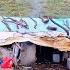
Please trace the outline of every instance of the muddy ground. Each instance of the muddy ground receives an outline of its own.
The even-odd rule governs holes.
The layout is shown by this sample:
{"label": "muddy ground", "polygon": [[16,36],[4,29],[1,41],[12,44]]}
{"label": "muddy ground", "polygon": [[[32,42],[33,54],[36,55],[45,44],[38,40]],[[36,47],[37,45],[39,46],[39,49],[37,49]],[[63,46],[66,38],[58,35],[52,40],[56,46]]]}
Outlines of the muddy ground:
{"label": "muddy ground", "polygon": [[53,64],[49,63],[51,64],[33,64],[30,68],[30,69],[28,67],[20,66],[18,68],[14,68],[15,70],[67,70],[67,68],[60,64]]}
{"label": "muddy ground", "polygon": [[[33,63],[30,67],[33,69],[31,70],[63,70],[67,70],[66,66],[64,66],[61,64],[55,64],[48,62],[44,62],[46,63]],[[10,48],[0,47],[0,53],[1,51],[0,55],[0,59],[2,57],[9,56],[7,57],[12,57],[12,52]],[[17,69],[16,67],[12,67],[15,69],[13,70],[28,70],[26,69],[27,67],[22,65],[18,63]],[[32,69],[28,69],[29,70],[30,70]],[[1,53],[2,53],[2,54],[1,55]],[[0,68],[0,70],[1,70],[1,69]]]}

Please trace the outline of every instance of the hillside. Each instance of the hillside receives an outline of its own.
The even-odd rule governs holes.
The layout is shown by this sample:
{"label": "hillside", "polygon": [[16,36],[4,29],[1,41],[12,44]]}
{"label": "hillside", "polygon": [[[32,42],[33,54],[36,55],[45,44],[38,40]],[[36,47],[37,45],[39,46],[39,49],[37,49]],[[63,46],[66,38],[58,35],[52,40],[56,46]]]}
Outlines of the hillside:
{"label": "hillside", "polygon": [[18,15],[23,16],[31,16],[36,17],[45,15],[55,17],[59,18],[57,17],[69,17],[70,16],[69,12],[70,14],[70,0],[0,0],[0,15],[3,16],[20,16]]}

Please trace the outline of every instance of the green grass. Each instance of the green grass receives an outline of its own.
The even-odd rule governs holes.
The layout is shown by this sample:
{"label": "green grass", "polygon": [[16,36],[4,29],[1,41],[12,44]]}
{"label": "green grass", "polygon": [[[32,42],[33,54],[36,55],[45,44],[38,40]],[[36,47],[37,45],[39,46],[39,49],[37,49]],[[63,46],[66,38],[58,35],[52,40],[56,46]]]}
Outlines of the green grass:
{"label": "green grass", "polygon": [[[43,9],[41,14],[45,15],[59,18],[59,17],[63,18],[67,17],[65,18],[70,17],[70,0],[43,0],[42,5],[43,5]],[[0,15],[3,16],[29,16],[29,13],[31,13],[33,9],[33,8],[30,3],[26,2],[26,0],[24,0],[23,4],[22,2],[20,3],[16,3],[15,0],[14,1],[13,3],[13,0],[0,0]],[[20,1],[21,1],[22,0],[20,0]],[[32,15],[31,14],[31,16],[32,16]]]}
{"label": "green grass", "polygon": [[26,16],[28,12],[28,11],[27,7],[28,8],[27,4],[23,4],[25,3],[21,4],[23,3],[19,4],[12,1],[11,2],[8,0],[2,1],[4,0],[0,0],[0,15],[3,16]]}
{"label": "green grass", "polygon": [[[57,18],[62,17],[60,18],[66,17],[70,17],[70,1],[69,0],[65,1],[67,0],[51,0],[53,1],[49,0],[50,1],[46,2],[47,6],[46,4],[47,8],[45,8],[45,15],[49,15],[55,17],[59,17]],[[46,9],[47,9],[47,10],[46,11]]]}

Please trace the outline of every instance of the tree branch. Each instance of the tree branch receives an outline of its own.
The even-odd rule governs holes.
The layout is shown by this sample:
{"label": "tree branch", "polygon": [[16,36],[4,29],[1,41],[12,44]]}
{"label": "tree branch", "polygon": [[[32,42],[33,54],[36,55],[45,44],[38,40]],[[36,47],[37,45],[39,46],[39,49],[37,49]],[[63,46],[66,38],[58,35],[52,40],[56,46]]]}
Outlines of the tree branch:
{"label": "tree branch", "polygon": [[37,24],[37,20],[36,22],[33,18],[29,17],[31,19],[35,22],[34,28],[36,29]]}
{"label": "tree branch", "polygon": [[55,22],[53,19],[49,18],[53,23],[63,29],[67,34],[68,37],[69,35],[69,31],[64,27]]}
{"label": "tree branch", "polygon": [[67,21],[63,24],[70,30],[70,27],[68,21],[66,20]]}
{"label": "tree branch", "polygon": [[5,25],[9,31],[12,31],[8,24],[4,21],[4,17],[2,22],[5,24]]}

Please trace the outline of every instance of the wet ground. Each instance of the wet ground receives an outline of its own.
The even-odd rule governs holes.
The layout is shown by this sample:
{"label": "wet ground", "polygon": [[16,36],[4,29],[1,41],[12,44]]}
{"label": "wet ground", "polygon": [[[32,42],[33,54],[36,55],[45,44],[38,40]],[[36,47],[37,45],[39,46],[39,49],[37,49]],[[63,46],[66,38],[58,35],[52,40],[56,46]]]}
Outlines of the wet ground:
{"label": "wet ground", "polygon": [[[21,66],[20,65],[18,69],[14,69],[17,70],[67,70],[67,68],[60,64],[49,64],[51,63],[47,64],[42,64],[38,63],[40,64],[33,64],[32,67],[27,67]],[[31,68],[29,69],[26,68]]]}
{"label": "wet ground", "polygon": [[[65,70],[67,69],[63,66],[59,64],[39,64],[36,66],[38,66],[37,70]],[[33,69],[36,70],[36,67]]]}

